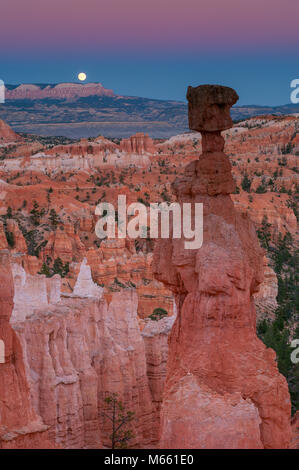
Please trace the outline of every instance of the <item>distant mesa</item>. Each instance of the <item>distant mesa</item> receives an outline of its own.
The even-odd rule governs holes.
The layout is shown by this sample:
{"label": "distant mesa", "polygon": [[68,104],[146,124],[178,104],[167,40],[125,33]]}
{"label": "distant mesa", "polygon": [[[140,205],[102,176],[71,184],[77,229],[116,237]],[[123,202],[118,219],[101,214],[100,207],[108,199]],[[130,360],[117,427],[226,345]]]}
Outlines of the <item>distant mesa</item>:
{"label": "distant mesa", "polygon": [[14,100],[19,99],[29,99],[31,100],[48,98],[61,99],[71,99],[90,96],[108,96],[112,97],[115,96],[112,90],[104,88],[101,83],[89,83],[85,84],[77,83],[61,83],[56,85],[46,84],[47,85],[31,84],[21,84],[15,87],[8,85],[6,88],[6,99],[10,99]]}

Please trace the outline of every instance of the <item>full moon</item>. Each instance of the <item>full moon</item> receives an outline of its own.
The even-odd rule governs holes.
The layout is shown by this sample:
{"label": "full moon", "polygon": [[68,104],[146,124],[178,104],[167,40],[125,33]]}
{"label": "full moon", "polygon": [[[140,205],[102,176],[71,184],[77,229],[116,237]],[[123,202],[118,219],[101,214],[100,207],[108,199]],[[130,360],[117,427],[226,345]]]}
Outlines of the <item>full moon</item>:
{"label": "full moon", "polygon": [[85,73],[83,72],[82,72],[78,74],[78,79],[81,81],[85,81],[87,77]]}

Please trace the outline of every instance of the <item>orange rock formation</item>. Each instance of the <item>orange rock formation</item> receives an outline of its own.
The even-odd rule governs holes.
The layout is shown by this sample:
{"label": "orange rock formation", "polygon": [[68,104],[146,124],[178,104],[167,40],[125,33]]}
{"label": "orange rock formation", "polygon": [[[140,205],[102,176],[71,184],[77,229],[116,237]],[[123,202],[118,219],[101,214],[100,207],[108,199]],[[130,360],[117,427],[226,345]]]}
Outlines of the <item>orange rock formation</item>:
{"label": "orange rock formation", "polygon": [[10,261],[10,256],[8,250],[0,250],[0,339],[5,343],[5,362],[0,364],[0,448],[50,448],[54,447],[54,443],[49,441],[47,432],[48,428],[43,422],[38,414],[36,414],[31,403],[29,386],[26,375],[26,371],[23,359],[23,351],[18,337],[11,325],[9,321],[13,310],[13,303],[14,287]]}
{"label": "orange rock formation", "polygon": [[202,86],[195,88],[189,87],[187,95],[189,103],[189,124],[191,128],[201,132],[203,151],[199,158],[187,165],[183,176],[173,184],[179,202],[204,203],[204,235],[202,247],[198,250],[185,250],[184,239],[162,240],[155,246],[154,269],[156,277],[175,293],[178,307],[178,315],[170,336],[167,375],[161,412],[161,425],[160,446],[166,448],[288,448],[290,441],[290,400],[286,380],[278,371],[273,350],[266,348],[256,335],[256,320],[253,296],[263,278],[262,253],[252,224],[246,215],[236,212],[229,194],[234,190],[230,162],[223,152],[224,141],[219,132],[232,126],[229,109],[239,99],[233,89],[219,86]]}

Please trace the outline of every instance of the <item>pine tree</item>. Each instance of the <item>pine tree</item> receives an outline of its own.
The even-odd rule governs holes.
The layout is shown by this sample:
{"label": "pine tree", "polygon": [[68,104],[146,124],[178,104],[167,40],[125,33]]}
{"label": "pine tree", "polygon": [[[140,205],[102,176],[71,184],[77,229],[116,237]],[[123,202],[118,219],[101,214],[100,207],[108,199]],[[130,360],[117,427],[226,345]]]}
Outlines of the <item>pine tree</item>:
{"label": "pine tree", "polygon": [[9,206],[7,209],[6,217],[8,218],[12,218],[13,216],[12,212],[12,208]]}
{"label": "pine tree", "polygon": [[242,180],[241,185],[243,190],[247,192],[250,192],[251,185],[251,181],[248,176],[246,172]]}
{"label": "pine tree", "polygon": [[135,413],[130,411],[125,411],[124,406],[122,402],[119,398],[117,393],[112,393],[107,396],[104,400],[106,407],[106,411],[102,413],[102,417],[106,418],[110,421],[111,425],[111,433],[110,437],[111,445],[111,449],[123,449],[127,448],[128,443],[134,436],[132,430],[128,428],[128,424],[134,419]]}
{"label": "pine tree", "polygon": [[51,223],[53,226],[57,226],[59,222],[59,219],[57,214],[55,210],[55,209],[52,208],[50,212],[50,219]]}
{"label": "pine tree", "polygon": [[271,225],[272,224],[268,223],[268,219],[266,215],[265,214],[262,220],[261,228],[257,230],[257,233],[259,238],[261,242],[262,247],[268,250],[269,250],[269,243],[271,240],[271,234],[270,229]]}
{"label": "pine tree", "polygon": [[42,274],[46,275],[47,278],[51,277],[51,274],[50,269],[46,263],[44,261],[41,269],[38,274]]}
{"label": "pine tree", "polygon": [[63,277],[63,273],[64,267],[63,263],[60,257],[59,257],[54,260],[53,269],[53,274],[58,274],[62,276],[60,277]]}
{"label": "pine tree", "polygon": [[40,221],[40,217],[39,206],[36,200],[33,203],[33,208],[30,213],[31,215],[31,219],[33,223],[35,226],[39,225]]}

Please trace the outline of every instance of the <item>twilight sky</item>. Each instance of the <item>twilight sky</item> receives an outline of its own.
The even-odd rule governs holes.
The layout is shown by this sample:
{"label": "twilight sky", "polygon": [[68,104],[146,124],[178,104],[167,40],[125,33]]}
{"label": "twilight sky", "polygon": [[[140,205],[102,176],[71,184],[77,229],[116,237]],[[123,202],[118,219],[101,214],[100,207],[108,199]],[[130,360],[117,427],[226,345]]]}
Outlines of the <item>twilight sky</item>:
{"label": "twilight sky", "polygon": [[290,102],[290,81],[299,77],[299,0],[76,0],[0,0],[0,78],[7,83],[55,83],[63,81],[76,81],[77,72],[83,71],[87,73],[88,81],[98,81],[118,94],[184,100],[188,84],[217,83],[235,87],[240,96],[239,104],[282,104]]}

